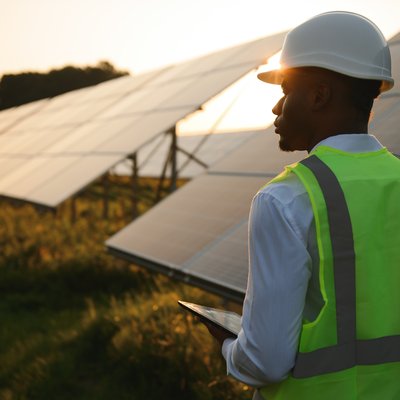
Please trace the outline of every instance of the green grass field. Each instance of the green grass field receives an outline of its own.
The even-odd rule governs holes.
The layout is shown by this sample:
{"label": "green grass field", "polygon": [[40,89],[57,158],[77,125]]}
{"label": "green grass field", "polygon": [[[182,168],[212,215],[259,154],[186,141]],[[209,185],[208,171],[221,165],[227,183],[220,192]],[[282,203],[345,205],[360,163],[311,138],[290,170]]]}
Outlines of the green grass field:
{"label": "green grass field", "polygon": [[[0,400],[42,400],[171,399],[235,399],[243,400],[251,398],[251,389],[226,376],[225,367],[215,342],[210,337],[205,328],[180,309],[176,302],[180,298],[220,307],[221,300],[200,290],[173,281],[117,259],[106,253],[103,241],[130,221],[130,201],[128,191],[116,188],[110,191],[109,217],[105,220],[102,215],[102,203],[98,195],[100,188],[95,185],[76,200],[76,220],[72,221],[67,202],[57,214],[39,212],[29,205],[16,206],[4,201],[0,206]],[[139,211],[143,212],[150,207],[154,183],[141,181]]]}

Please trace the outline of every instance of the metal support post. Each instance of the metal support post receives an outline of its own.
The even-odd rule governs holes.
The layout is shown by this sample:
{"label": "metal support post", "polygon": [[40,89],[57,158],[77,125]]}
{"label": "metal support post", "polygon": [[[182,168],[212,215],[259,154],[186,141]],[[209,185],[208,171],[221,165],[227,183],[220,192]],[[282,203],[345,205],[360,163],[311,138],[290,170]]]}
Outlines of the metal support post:
{"label": "metal support post", "polygon": [[170,192],[176,191],[177,183],[177,141],[176,126],[170,130],[171,136],[171,157],[170,161],[171,167],[171,177]]}
{"label": "metal support post", "polygon": [[168,165],[170,163],[171,155],[171,151],[172,153],[171,146],[170,148],[167,155],[163,168],[160,178],[160,180],[157,191],[156,195],[155,202],[157,202],[161,199],[161,195],[166,174]]}
{"label": "metal support post", "polygon": [[71,223],[75,224],[77,217],[76,202],[76,198],[74,197],[73,196],[70,200],[71,210]]}
{"label": "metal support post", "polygon": [[137,154],[136,152],[130,156],[129,159],[131,160],[132,164],[132,172],[131,181],[132,195],[131,200],[132,198],[132,214],[135,219],[138,215],[138,169]]}
{"label": "metal support post", "polygon": [[103,217],[104,219],[108,219],[109,215],[109,180],[108,173],[104,174],[102,179],[103,191],[104,194],[103,199]]}

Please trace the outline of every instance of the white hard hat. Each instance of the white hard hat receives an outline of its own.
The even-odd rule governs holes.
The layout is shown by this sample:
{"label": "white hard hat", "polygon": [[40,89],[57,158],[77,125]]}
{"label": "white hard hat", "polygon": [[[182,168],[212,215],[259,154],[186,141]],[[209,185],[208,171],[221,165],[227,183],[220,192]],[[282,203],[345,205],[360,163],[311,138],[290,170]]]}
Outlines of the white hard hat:
{"label": "white hard hat", "polygon": [[365,17],[354,13],[339,11],[335,11],[317,15],[290,31],[287,35],[284,42],[280,60],[281,68],[258,74],[258,78],[268,83],[281,84],[282,80],[281,71],[288,68],[305,67],[318,67],[323,68],[356,78],[377,80],[382,81],[381,92],[391,89],[394,85],[394,81],[391,75],[391,58],[388,45],[382,33],[376,25]]}

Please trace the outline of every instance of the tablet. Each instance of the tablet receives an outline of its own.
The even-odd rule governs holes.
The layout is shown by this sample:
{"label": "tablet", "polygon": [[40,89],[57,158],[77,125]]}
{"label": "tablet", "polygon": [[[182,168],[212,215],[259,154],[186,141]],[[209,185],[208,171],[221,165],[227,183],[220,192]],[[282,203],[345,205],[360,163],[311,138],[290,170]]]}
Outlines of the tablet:
{"label": "tablet", "polygon": [[184,308],[200,318],[200,319],[204,319],[220,328],[221,328],[231,335],[236,338],[241,328],[241,316],[237,313],[209,307],[187,302],[182,301],[178,301],[178,304]]}

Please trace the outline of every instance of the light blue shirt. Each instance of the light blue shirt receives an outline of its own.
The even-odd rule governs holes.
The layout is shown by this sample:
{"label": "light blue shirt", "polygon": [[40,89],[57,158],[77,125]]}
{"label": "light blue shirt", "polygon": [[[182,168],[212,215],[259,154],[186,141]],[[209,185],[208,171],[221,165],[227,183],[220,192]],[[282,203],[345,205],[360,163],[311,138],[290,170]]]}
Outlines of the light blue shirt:
{"label": "light blue shirt", "polygon": [[[247,291],[243,307],[242,328],[236,340],[228,339],[223,343],[222,352],[227,364],[227,372],[237,379],[253,387],[261,387],[271,382],[281,381],[287,376],[294,365],[303,317],[309,320],[315,319],[323,304],[319,289],[318,274],[319,259],[315,235],[314,219],[309,198],[305,189],[293,172],[287,180],[268,185],[259,191],[253,199],[249,219],[249,271]],[[383,147],[374,136],[366,134],[342,134],[325,139],[315,146],[324,145],[348,152],[369,152],[379,150]]]}

